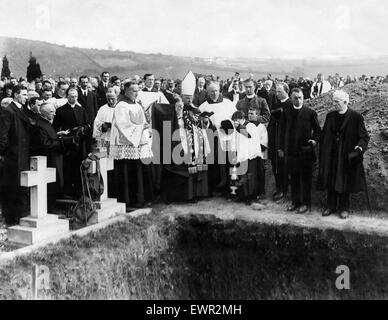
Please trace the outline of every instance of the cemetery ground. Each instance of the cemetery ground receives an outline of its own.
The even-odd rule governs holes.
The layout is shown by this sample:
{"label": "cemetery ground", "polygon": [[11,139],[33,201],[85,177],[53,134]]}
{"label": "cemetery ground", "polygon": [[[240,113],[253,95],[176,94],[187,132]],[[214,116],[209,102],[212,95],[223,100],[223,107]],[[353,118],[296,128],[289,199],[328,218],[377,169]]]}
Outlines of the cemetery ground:
{"label": "cemetery ground", "polygon": [[[285,204],[277,204],[267,201],[264,208],[257,208],[227,201],[221,198],[213,198],[190,204],[155,205],[151,214],[135,218],[129,216],[123,221],[83,237],[73,237],[0,265],[0,299],[31,299],[31,269],[34,264],[48,266],[50,273],[50,289],[39,293],[41,299],[381,299],[388,298],[388,220],[380,214],[355,213],[349,220],[344,221],[335,216],[323,218],[316,207],[310,215],[299,215],[284,212]],[[337,276],[336,267],[346,265],[350,271],[350,290],[338,290],[335,284]]]}

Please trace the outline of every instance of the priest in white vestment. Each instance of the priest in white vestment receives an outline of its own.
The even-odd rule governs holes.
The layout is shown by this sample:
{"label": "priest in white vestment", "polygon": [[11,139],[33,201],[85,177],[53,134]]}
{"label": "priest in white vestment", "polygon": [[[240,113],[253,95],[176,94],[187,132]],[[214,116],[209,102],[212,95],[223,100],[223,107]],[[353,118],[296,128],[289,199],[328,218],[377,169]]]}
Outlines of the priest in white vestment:
{"label": "priest in white vestment", "polygon": [[117,96],[112,92],[107,92],[106,94],[107,104],[101,106],[94,121],[93,130],[93,136],[96,140],[97,148],[104,147],[109,148],[110,137],[113,117],[115,108],[117,101]]}
{"label": "priest in white vestment", "polygon": [[151,131],[142,106],[136,102],[139,90],[139,86],[136,83],[128,82],[124,85],[124,98],[115,106],[110,137],[110,148],[109,157],[115,159],[118,165],[117,172],[117,186],[118,200],[126,203],[127,208],[140,208],[148,204],[154,200],[154,196],[150,166],[150,161],[153,157]]}

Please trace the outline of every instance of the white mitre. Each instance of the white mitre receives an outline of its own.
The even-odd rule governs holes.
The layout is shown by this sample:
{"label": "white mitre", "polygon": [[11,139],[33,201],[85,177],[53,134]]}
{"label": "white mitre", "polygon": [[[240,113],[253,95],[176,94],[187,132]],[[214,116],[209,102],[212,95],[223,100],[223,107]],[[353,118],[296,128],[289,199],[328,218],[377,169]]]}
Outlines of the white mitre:
{"label": "white mitre", "polygon": [[196,86],[196,79],[192,71],[189,71],[182,81],[182,95],[194,95],[195,90]]}

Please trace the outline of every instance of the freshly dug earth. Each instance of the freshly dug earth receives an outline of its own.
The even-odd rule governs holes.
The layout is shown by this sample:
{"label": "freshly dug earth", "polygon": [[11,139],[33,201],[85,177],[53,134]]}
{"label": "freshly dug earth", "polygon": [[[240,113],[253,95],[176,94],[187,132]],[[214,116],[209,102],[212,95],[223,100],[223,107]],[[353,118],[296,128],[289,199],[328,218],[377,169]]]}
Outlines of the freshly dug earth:
{"label": "freshly dug earth", "polygon": [[[363,115],[367,129],[371,138],[368,149],[364,157],[364,163],[371,202],[371,205],[374,210],[387,211],[388,205],[388,84],[374,85],[366,83],[354,83],[341,88],[350,94],[350,107],[359,112]],[[307,101],[306,105],[317,111],[321,127],[323,126],[327,113],[333,109],[332,96],[332,91],[316,99]],[[366,200],[365,195],[361,193],[353,196],[352,203],[354,209],[366,209]],[[322,193],[313,193],[314,203],[322,203],[324,197]]]}
{"label": "freshly dug earth", "polygon": [[[27,299],[31,297],[30,275],[32,264],[45,265],[50,269],[50,290],[40,292],[40,298],[49,299],[339,299],[388,299],[388,275],[386,267],[388,260],[388,243],[386,237],[348,232],[299,227],[291,225],[271,225],[243,220],[221,219],[205,214],[185,215],[173,214],[170,206],[159,212],[138,218],[133,218],[83,238],[74,238],[46,248],[38,252],[16,260],[0,267],[0,299]],[[336,269],[341,264],[350,268],[350,290],[336,290]]]}

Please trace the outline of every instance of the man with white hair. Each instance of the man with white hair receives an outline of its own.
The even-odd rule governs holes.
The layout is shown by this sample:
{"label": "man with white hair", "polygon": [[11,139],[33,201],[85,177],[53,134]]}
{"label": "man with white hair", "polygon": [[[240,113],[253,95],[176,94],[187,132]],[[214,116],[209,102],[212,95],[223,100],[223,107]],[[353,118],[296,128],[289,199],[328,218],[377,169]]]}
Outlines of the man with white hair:
{"label": "man with white hair", "polygon": [[[237,111],[233,102],[226,98],[224,99],[220,93],[220,88],[218,82],[210,82],[208,86],[207,85],[208,96],[207,100],[199,107],[201,113],[207,112],[207,113],[211,114],[208,120],[208,128],[214,128],[220,134],[220,130],[221,122],[225,120],[231,119],[235,111]],[[222,147],[224,144],[216,135],[214,143],[214,164],[209,170],[209,181],[211,182],[210,193],[216,191],[229,192],[227,183],[228,179],[228,163],[220,160],[221,158],[219,147]],[[226,150],[222,150],[224,153]]]}
{"label": "man with white hair", "polygon": [[313,98],[319,97],[321,95],[330,91],[331,89],[331,83],[326,80],[324,80],[324,76],[320,73],[317,75],[317,79],[313,84],[311,88],[311,92],[310,97]]}
{"label": "man with white hair", "polygon": [[333,93],[333,102],[335,110],[327,114],[321,138],[320,159],[319,167],[318,184],[321,188],[327,190],[327,206],[322,215],[327,216],[339,212],[341,218],[346,219],[349,215],[349,194],[364,191],[365,185],[365,174],[362,163],[363,161],[363,155],[367,148],[370,137],[365,127],[363,116],[359,113],[349,108],[349,95],[344,91],[338,90]]}
{"label": "man with white hair", "polygon": [[9,97],[10,98],[3,98],[1,101],[1,107],[2,109],[6,109],[8,106],[13,100],[13,99]]}
{"label": "man with white hair", "polygon": [[229,99],[223,99],[222,95],[220,94],[220,90],[218,82],[210,82],[207,88],[208,93],[208,97],[206,101],[199,107],[200,113],[205,112],[214,113],[210,118],[211,122],[218,128],[223,120],[230,119],[233,114],[236,110],[236,108],[233,104]]}
{"label": "man with white hair", "polygon": [[273,81],[271,80],[266,80],[262,89],[257,91],[257,95],[265,99],[267,103],[270,110],[272,110],[274,105],[277,101],[276,96],[276,91],[274,90]]}
{"label": "man with white hair", "polygon": [[55,207],[55,200],[62,193],[64,181],[63,174],[63,157],[62,152],[63,152],[61,140],[52,124],[56,113],[56,108],[54,104],[50,102],[40,105],[40,117],[36,120],[36,124],[33,126],[31,134],[31,143],[32,155],[43,156],[47,156],[47,166],[56,168],[56,182],[48,184],[47,196],[48,202],[48,209],[51,210]]}

